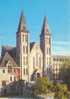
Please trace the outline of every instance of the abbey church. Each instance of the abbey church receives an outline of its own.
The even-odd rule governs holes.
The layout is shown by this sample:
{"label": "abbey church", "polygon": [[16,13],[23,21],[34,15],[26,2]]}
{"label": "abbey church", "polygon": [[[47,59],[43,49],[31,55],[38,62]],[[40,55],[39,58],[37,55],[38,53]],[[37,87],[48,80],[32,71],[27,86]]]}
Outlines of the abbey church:
{"label": "abbey church", "polygon": [[2,47],[0,63],[0,85],[7,84],[16,80],[16,81],[20,79],[24,80],[28,82],[29,81],[33,81],[38,77],[46,76],[50,79],[52,80],[56,80],[59,79],[59,71],[61,67],[62,61],[64,61],[65,58],[69,58],[69,56],[65,56],[55,55],[57,56],[52,55],[51,48],[51,33],[49,31],[47,19],[46,15],[44,18],[42,27],[40,35],[40,43],[30,42],[30,34],[27,28],[26,23],[25,17],[22,12],[20,18],[19,22],[18,29],[16,33],[16,45],[15,47],[3,46]]}

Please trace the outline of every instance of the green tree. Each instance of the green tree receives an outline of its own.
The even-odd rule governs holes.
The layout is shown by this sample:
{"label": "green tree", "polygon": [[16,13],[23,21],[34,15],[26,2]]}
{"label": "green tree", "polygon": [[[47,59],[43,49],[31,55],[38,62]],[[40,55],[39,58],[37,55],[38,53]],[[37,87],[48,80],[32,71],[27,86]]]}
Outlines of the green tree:
{"label": "green tree", "polygon": [[56,84],[56,85],[55,98],[56,99],[68,99],[69,95],[68,93],[68,89],[66,84]]}
{"label": "green tree", "polygon": [[43,78],[38,78],[36,81],[35,85],[33,87],[33,91],[35,95],[40,94],[47,94],[50,90],[52,86],[52,82],[51,84],[47,77],[41,77]]}
{"label": "green tree", "polygon": [[65,59],[65,60],[62,65],[62,67],[60,71],[60,79],[63,80],[64,83],[67,84],[69,89],[70,89],[70,59]]}

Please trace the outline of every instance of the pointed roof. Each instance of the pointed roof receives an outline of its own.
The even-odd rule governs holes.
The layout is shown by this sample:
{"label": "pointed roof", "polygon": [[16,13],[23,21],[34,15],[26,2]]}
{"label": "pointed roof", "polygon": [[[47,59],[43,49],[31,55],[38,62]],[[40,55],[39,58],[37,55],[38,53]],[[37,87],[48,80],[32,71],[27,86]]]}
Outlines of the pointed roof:
{"label": "pointed roof", "polygon": [[27,31],[26,28],[25,15],[24,17],[23,12],[21,12],[20,20],[19,21],[18,32],[22,31],[26,32]]}
{"label": "pointed roof", "polygon": [[6,52],[2,60],[0,65],[1,67],[5,67],[7,65],[5,63],[10,60],[11,63],[13,64],[11,65],[17,67],[17,65],[13,58],[12,58],[8,52]]}
{"label": "pointed roof", "polygon": [[49,34],[49,30],[48,23],[46,15],[44,18],[43,25],[41,33],[44,34],[42,33],[46,34],[44,33]]}
{"label": "pointed roof", "polygon": [[3,58],[6,52],[8,52],[12,58],[16,61],[16,47],[8,46],[2,46],[1,59]]}

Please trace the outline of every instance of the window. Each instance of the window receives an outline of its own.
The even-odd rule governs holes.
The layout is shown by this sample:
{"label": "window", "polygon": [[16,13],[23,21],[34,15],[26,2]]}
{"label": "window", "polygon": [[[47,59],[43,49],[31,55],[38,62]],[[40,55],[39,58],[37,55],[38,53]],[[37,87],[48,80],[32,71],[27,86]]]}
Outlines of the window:
{"label": "window", "polygon": [[14,69],[14,73],[16,73],[16,69]]}
{"label": "window", "polygon": [[25,67],[24,69],[24,76],[25,74]]}
{"label": "window", "polygon": [[49,57],[49,64],[51,64],[51,57]]}
{"label": "window", "polygon": [[12,71],[12,70],[11,66],[8,66],[8,73],[11,73]]}
{"label": "window", "polygon": [[23,63],[25,66],[25,55],[23,58]]}
{"label": "window", "polygon": [[23,46],[23,53],[28,53],[28,46]]}
{"label": "window", "polygon": [[24,68],[24,75],[27,75],[28,73],[28,69],[26,68]]}
{"label": "window", "polygon": [[26,67],[26,75],[28,75],[28,69]]}
{"label": "window", "polygon": [[49,54],[51,54],[51,49],[49,47]]}
{"label": "window", "polygon": [[36,55],[36,66],[38,66],[38,52]]}
{"label": "window", "polygon": [[23,64],[26,65],[28,64],[28,58],[29,57],[25,56],[23,58]]}
{"label": "window", "polygon": [[3,69],[3,73],[5,73],[5,69]]}
{"label": "window", "polygon": [[23,42],[27,42],[28,40],[28,35],[23,35],[22,38],[23,38]]}
{"label": "window", "polygon": [[48,48],[46,48],[47,52],[48,55]]}
{"label": "window", "polygon": [[26,66],[28,63],[28,57],[26,55]]}
{"label": "window", "polygon": [[26,43],[28,40],[28,36],[26,34],[25,39]]}
{"label": "window", "polygon": [[54,61],[56,61],[56,58],[53,58]]}
{"label": "window", "polygon": [[24,34],[23,36],[23,42],[24,40]]}
{"label": "window", "polygon": [[50,59],[51,58],[47,57],[47,62],[48,66],[50,63]]}
{"label": "window", "polygon": [[12,81],[12,77],[10,77],[10,81]]}
{"label": "window", "polygon": [[2,86],[6,86],[6,81],[2,81]]}
{"label": "window", "polygon": [[33,57],[33,69],[35,66],[35,57]]}
{"label": "window", "polygon": [[37,78],[40,78],[40,73],[37,73]]}
{"label": "window", "polygon": [[51,49],[49,48],[47,48],[47,54],[51,54]]}
{"label": "window", "polygon": [[23,53],[25,53],[25,46],[23,46]]}
{"label": "window", "polygon": [[16,77],[14,77],[14,81],[16,81]]}
{"label": "window", "polygon": [[38,59],[36,59],[36,66],[38,66]]}
{"label": "window", "polygon": [[49,37],[49,45],[51,43],[51,39]]}
{"label": "window", "polygon": [[26,53],[28,53],[28,46],[26,46]]}
{"label": "window", "polygon": [[41,69],[41,57],[39,57],[39,66]]}

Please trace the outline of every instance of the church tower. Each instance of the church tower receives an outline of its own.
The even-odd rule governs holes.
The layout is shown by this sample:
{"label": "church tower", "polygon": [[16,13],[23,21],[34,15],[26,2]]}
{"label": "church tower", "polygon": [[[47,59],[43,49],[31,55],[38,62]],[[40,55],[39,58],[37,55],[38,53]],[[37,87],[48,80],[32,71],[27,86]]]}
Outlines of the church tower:
{"label": "church tower", "polygon": [[20,65],[21,69],[21,79],[27,80],[28,78],[28,59],[29,49],[28,36],[28,32],[26,27],[25,16],[24,18],[23,13],[21,13],[19,24],[17,33],[16,34],[16,49],[17,53],[16,56],[16,60],[19,67]]}
{"label": "church tower", "polygon": [[43,54],[43,71],[44,75],[48,75],[48,68],[50,67],[51,63],[51,35],[49,31],[47,19],[46,15],[44,18],[43,25],[40,37],[40,44]]}

